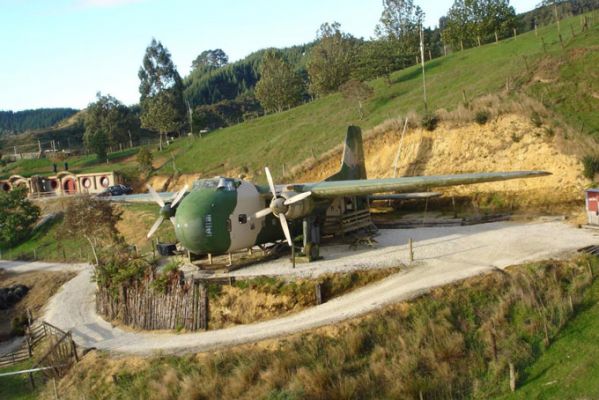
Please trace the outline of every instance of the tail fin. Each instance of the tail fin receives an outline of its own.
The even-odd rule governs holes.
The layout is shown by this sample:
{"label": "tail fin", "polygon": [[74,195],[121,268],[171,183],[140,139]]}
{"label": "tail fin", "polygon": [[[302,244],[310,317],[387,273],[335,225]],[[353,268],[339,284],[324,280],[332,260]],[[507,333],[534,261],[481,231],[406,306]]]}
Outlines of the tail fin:
{"label": "tail fin", "polygon": [[361,130],[358,126],[349,126],[346,137],[345,142],[340,171],[325,180],[327,181],[336,181],[360,179],[367,179],[365,165],[361,131]]}

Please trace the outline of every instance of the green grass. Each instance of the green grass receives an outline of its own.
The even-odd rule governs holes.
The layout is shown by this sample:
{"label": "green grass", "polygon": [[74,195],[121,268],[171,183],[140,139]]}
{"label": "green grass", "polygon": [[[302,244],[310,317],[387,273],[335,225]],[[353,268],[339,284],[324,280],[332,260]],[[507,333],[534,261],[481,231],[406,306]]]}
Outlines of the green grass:
{"label": "green grass", "polygon": [[599,285],[595,284],[580,312],[571,320],[546,351],[535,363],[525,370],[525,376],[519,384],[519,389],[512,395],[503,398],[508,399],[582,399],[599,398],[599,348],[597,344],[599,340]]}
{"label": "green grass", "polygon": [[[89,172],[99,172],[109,170],[125,170],[136,166],[136,160],[128,160],[132,156],[136,155],[139,149],[138,147],[128,149],[108,154],[108,162],[98,162],[97,158],[94,154],[71,157],[65,160],[69,165],[69,170],[74,173]],[[46,175],[53,174],[53,162],[46,158],[41,159],[28,159],[10,163],[0,171],[0,178],[7,178],[12,175],[22,175],[27,177],[37,174],[42,174]],[[56,163],[59,171],[63,170],[63,161]]]}
{"label": "green grass", "polygon": [[91,259],[91,250],[88,242],[83,239],[72,239],[61,237],[60,230],[62,223],[62,217],[56,220],[48,223],[39,229],[27,240],[9,249],[1,249],[0,258],[5,259],[37,260],[79,262]]}
{"label": "green grass", "polygon": [[[3,377],[0,377],[0,399],[7,400],[23,400],[36,399],[40,391],[40,386],[37,386],[36,390],[33,390],[30,383],[28,374],[24,374],[22,375],[15,375]],[[2,373],[23,370],[31,367],[31,364],[28,360],[10,367],[0,368],[0,373]],[[37,384],[42,385],[38,378]],[[36,377],[40,376],[36,373]]]}

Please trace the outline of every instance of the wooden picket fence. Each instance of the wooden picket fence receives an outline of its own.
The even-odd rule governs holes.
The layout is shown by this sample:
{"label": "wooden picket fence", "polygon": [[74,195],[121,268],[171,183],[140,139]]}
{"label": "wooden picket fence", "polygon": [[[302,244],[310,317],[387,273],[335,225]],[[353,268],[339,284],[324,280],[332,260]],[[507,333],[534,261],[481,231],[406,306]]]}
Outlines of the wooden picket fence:
{"label": "wooden picket fence", "polygon": [[208,297],[206,283],[200,280],[189,280],[177,279],[169,281],[163,290],[153,287],[154,277],[151,277],[115,288],[99,287],[96,296],[96,312],[108,320],[118,320],[129,326],[146,330],[169,329],[184,329],[190,331],[204,330],[208,328]]}

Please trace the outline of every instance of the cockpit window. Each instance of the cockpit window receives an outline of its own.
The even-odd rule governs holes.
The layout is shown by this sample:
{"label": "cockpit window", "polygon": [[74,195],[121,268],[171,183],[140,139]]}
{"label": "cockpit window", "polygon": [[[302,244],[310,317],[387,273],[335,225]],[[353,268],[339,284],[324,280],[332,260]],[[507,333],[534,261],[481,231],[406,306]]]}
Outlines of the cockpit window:
{"label": "cockpit window", "polygon": [[229,191],[235,191],[238,186],[239,186],[235,179],[218,177],[211,179],[200,179],[195,181],[193,185],[194,189],[207,189]]}
{"label": "cockpit window", "polygon": [[231,191],[235,191],[236,189],[235,183],[233,179],[221,178],[218,180],[217,190]]}
{"label": "cockpit window", "polygon": [[246,224],[248,220],[247,215],[245,214],[239,214],[238,219],[239,223],[244,224]]}

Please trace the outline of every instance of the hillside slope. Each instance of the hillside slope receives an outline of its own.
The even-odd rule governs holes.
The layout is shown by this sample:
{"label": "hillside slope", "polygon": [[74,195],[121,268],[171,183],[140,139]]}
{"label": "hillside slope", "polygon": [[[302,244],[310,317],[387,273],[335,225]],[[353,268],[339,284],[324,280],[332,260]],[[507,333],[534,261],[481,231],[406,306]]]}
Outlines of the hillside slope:
{"label": "hillside slope", "polygon": [[[501,91],[508,87],[510,93],[523,93],[536,98],[555,113],[554,124],[562,127],[564,121],[586,134],[597,135],[599,124],[595,110],[599,109],[599,101],[594,94],[598,92],[596,71],[592,69],[597,57],[596,51],[588,51],[599,39],[599,21],[587,31],[581,34],[578,17],[561,21],[561,28],[564,50],[561,45],[555,24],[539,29],[538,36],[531,32],[501,42],[459,52],[427,62],[427,90],[429,97],[429,109],[444,109],[451,110],[480,96]],[[412,111],[423,112],[421,72],[417,66],[392,74],[390,86],[382,79],[371,82],[376,94],[365,104],[366,118],[359,121],[356,106],[337,93],[282,113],[270,115],[211,133],[200,140],[180,140],[165,151],[174,155],[177,170],[181,173],[200,173],[206,175],[243,173],[259,177],[266,163],[279,177],[293,166],[311,157],[320,155],[341,142],[347,125],[357,124],[368,130],[390,119],[397,118]],[[552,78],[539,88],[538,74],[552,72]],[[173,172],[173,163],[168,163],[158,172],[166,175]],[[558,93],[560,100],[554,102],[551,93]],[[572,57],[572,52],[585,54],[580,57]],[[576,34],[573,38],[570,32],[570,25]]]}

